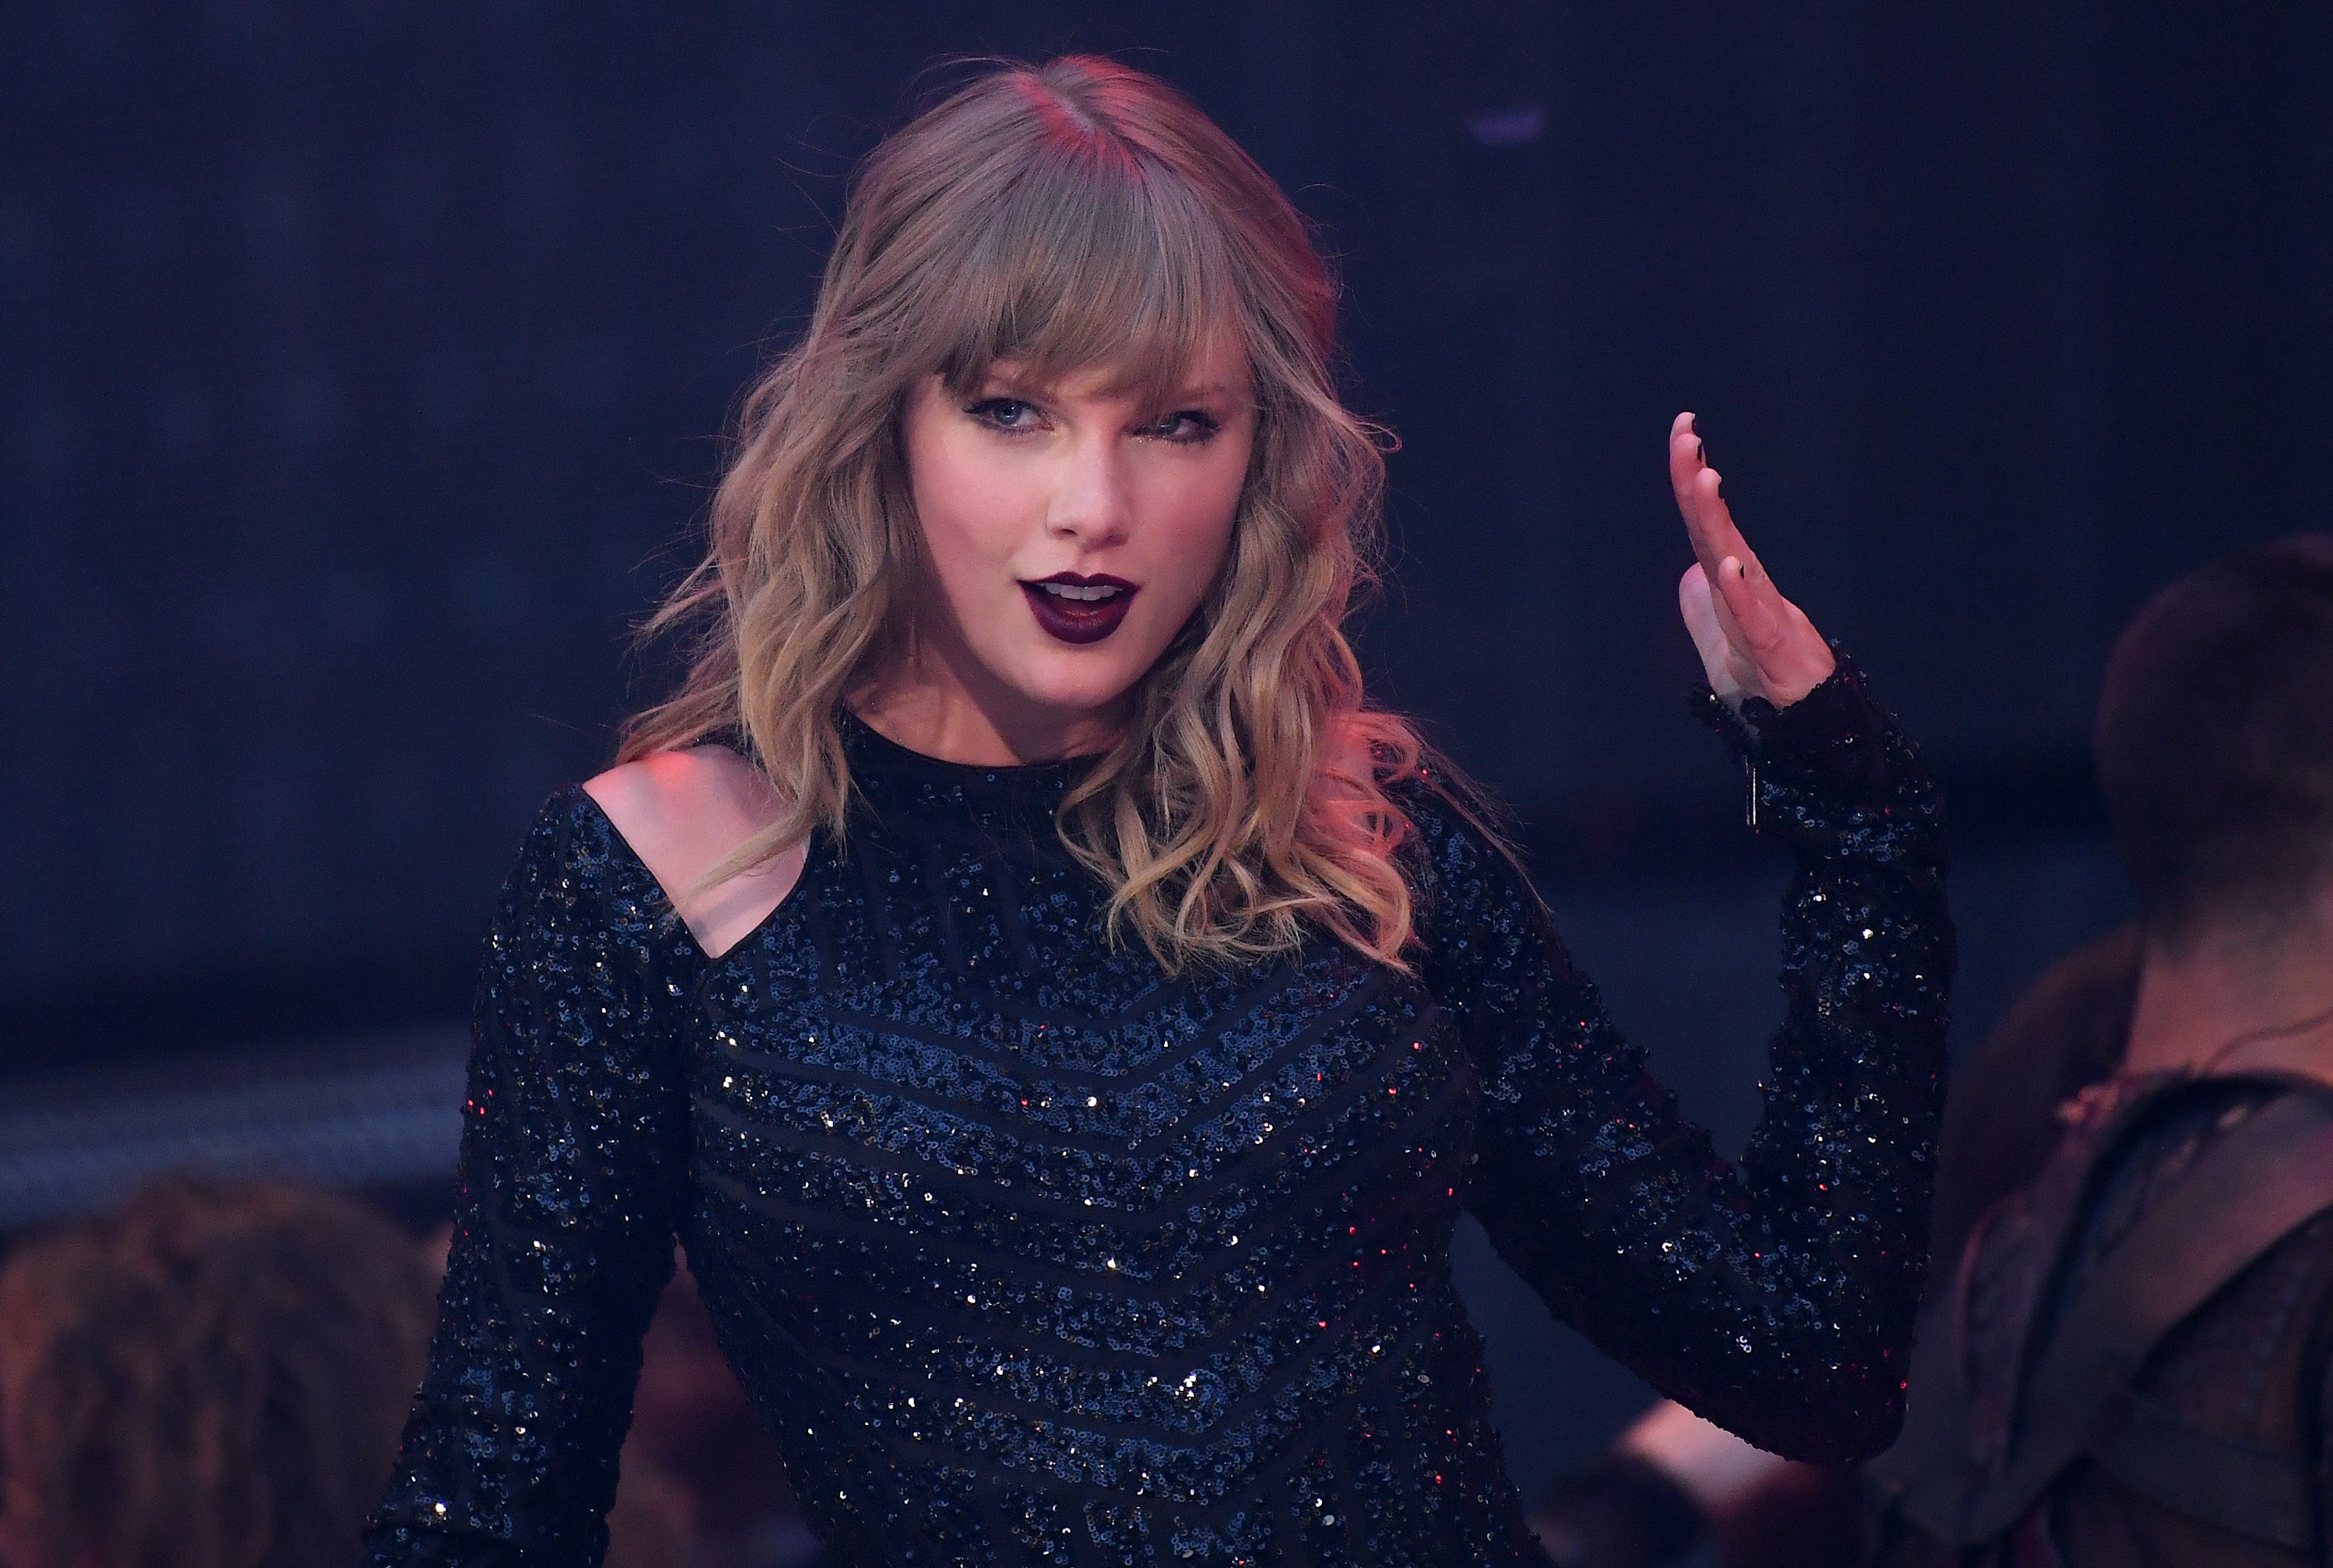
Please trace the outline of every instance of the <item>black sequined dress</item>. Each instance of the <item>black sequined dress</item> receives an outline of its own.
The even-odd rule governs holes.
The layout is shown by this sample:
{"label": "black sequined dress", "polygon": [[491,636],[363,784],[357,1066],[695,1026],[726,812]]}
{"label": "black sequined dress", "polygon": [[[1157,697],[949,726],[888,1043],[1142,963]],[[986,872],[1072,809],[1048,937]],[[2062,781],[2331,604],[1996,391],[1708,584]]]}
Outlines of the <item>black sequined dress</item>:
{"label": "black sequined dress", "polygon": [[1710,718],[1753,764],[1760,824],[1799,859],[1783,911],[1786,1021],[1774,1041],[1766,1111],[1738,1173],[1718,1159],[1610,1024],[1521,877],[1426,782],[1402,786],[1422,949],[1409,978],[1325,939],[1258,967],[1164,975],[1138,947],[1112,952],[1097,929],[1098,890],[1054,837],[1051,815],[1078,764],[990,770],[922,758],[850,722],[847,746],[862,799],[845,848],[815,839],[797,889],[734,950],[708,962],[604,815],[578,790],[553,798],[528,838],[498,911],[479,997],[456,1230],[430,1369],[369,1550],[374,1564],[586,1564],[598,1560],[646,1323],[682,1237],[728,1356],[786,1453],[800,1497],[835,1562],[856,1564],[1540,1564],[1489,1418],[1481,1357],[1447,1266],[1453,1221],[1467,1208],[1558,1313],[1663,1390],[1771,1449],[1837,1461],[1890,1440],[1920,1273],[1952,957],[1934,794],[1906,744],[1846,670],[1797,706]]}

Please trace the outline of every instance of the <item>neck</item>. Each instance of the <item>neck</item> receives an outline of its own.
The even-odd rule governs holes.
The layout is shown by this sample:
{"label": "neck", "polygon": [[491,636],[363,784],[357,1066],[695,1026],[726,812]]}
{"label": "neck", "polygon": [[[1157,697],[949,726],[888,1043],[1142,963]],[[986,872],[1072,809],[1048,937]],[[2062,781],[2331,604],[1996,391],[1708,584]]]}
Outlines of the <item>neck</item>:
{"label": "neck", "polygon": [[1123,726],[1123,701],[1104,709],[1066,708],[1034,701],[999,680],[957,639],[944,636],[922,638],[898,665],[852,701],[853,711],[873,729],[908,750],[945,761],[979,766],[1009,766],[1091,755],[1109,748]]}
{"label": "neck", "polygon": [[2333,1080],[2333,920],[2329,899],[2308,917],[2275,927],[2214,929],[2175,946],[2151,939],[2145,950],[2126,1066],[2127,1072],[2240,1070],[2263,1065],[2271,1055],[2281,1064]]}

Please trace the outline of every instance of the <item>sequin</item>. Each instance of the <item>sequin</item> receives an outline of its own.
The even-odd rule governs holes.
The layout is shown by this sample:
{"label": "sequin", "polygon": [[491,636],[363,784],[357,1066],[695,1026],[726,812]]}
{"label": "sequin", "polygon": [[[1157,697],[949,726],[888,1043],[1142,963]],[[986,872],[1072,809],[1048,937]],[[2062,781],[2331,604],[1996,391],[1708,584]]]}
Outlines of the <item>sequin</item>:
{"label": "sequin", "polygon": [[845,849],[815,841],[798,889],[751,938],[709,963],[669,915],[649,875],[581,791],[555,796],[527,839],[494,926],[478,1004],[457,1227],[431,1367],[369,1547],[374,1563],[596,1563],[646,1323],[681,1236],[729,1358],[782,1447],[801,1500],[840,1564],[1541,1564],[1492,1425],[1481,1354],[1448,1271],[1453,1221],[1466,1207],[1558,1313],[1664,1390],[1767,1448],[1823,1461],[1870,1454],[1892,1438],[1921,1265],[1952,956],[1935,794],[1907,745],[1848,669],[1787,712],[1703,710],[1753,769],[1760,825],[1799,856],[1783,917],[1786,1021],[1774,1041],[1766,1111],[1738,1174],[1721,1162],[1610,1024],[1522,878],[1427,782],[1403,786],[1424,956],[1412,979],[1323,939],[1272,964],[1174,976],[1099,939],[1097,889],[1054,839],[1051,817],[1076,765],[983,770],[918,758],[853,723],[847,738],[862,796]]}

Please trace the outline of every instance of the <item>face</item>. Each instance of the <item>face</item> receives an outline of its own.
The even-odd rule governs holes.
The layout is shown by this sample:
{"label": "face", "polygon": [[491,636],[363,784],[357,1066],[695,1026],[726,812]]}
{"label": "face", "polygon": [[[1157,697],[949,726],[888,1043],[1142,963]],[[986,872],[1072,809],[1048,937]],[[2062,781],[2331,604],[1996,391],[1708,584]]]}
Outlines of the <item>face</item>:
{"label": "face", "polygon": [[1235,342],[1219,340],[1174,396],[1156,405],[1111,390],[1106,371],[1083,372],[1038,386],[1002,361],[969,396],[954,396],[936,375],[913,390],[903,421],[908,476],[933,575],[918,618],[918,669],[908,675],[928,712],[957,707],[936,729],[975,751],[984,735],[1019,760],[1107,746],[1124,713],[1126,697],[1198,607],[1227,551],[1253,444],[1255,418],[1246,359]]}

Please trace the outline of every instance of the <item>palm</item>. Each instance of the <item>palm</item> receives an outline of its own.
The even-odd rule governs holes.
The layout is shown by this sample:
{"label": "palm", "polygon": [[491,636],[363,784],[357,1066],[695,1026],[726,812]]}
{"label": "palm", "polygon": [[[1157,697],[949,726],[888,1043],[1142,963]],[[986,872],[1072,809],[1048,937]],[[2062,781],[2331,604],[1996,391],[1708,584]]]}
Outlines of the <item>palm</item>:
{"label": "palm", "polygon": [[1778,592],[1737,527],[1721,494],[1720,476],[1707,465],[1693,414],[1684,413],[1672,424],[1668,461],[1673,487],[1697,559],[1679,582],[1680,609],[1714,692],[1733,706],[1753,695],[1783,707],[1803,697],[1831,673],[1837,664],[1831,650],[1803,612]]}

